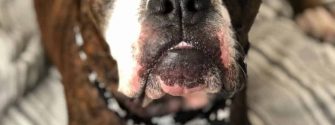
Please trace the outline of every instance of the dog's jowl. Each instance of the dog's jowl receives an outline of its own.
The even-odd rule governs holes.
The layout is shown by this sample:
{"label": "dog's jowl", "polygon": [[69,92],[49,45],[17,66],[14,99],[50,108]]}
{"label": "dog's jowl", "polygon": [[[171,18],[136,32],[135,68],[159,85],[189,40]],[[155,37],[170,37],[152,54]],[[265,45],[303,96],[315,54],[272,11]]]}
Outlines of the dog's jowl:
{"label": "dog's jowl", "polygon": [[[259,1],[245,0],[235,1],[237,0],[130,0],[115,0],[106,22],[105,37],[111,49],[111,54],[118,64],[119,78],[119,86],[118,90],[129,97],[136,97],[143,96],[147,99],[152,100],[159,99],[166,95],[179,96],[183,98],[186,105],[191,108],[200,108],[205,106],[216,96],[221,96],[230,97],[241,88],[246,80],[245,64],[243,62],[248,46],[246,38],[239,37],[247,37],[247,30],[250,26],[243,25],[242,22],[246,22],[249,18],[238,17],[248,13],[249,8],[257,10]],[[252,18],[256,15],[247,15]],[[248,20],[252,22],[253,18]],[[253,4],[255,8],[251,8]]]}

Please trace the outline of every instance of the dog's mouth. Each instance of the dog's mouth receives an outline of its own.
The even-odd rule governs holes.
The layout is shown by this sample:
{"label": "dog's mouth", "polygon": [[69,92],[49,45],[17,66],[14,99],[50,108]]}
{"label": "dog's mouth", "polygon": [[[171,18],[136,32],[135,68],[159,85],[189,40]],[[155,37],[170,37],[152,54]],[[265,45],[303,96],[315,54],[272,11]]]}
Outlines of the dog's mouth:
{"label": "dog's mouth", "polygon": [[194,99],[201,96],[209,100],[208,94],[213,94],[219,92],[222,88],[222,77],[223,75],[219,69],[213,58],[202,49],[196,46],[190,42],[182,41],[161,53],[161,54],[149,70],[150,70],[147,75],[147,79],[145,84],[143,87],[143,98],[144,96],[143,106],[148,105],[152,100],[159,99],[166,95],[169,96],[174,96],[183,97],[191,108],[198,108],[202,107],[207,104],[208,100]]}
{"label": "dog's mouth", "polygon": [[[118,67],[120,69],[119,73],[123,76],[118,87],[119,91],[131,98],[133,105],[127,107],[134,107],[142,105],[143,109],[139,114],[143,114],[143,112],[160,112],[155,109],[161,109],[164,114],[172,113],[182,109],[189,110],[206,109],[206,106],[210,106],[213,100],[230,98],[240,87],[245,78],[241,73],[243,66],[237,66],[241,63],[236,61],[243,56],[235,56],[239,54],[234,46],[235,41],[229,31],[209,28],[214,31],[202,32],[195,30],[189,29],[182,33],[171,29],[162,29],[156,30],[143,30],[137,42],[133,43],[131,48],[132,54],[131,59],[127,60],[119,56]],[[158,113],[154,113],[148,116],[154,116]]]}

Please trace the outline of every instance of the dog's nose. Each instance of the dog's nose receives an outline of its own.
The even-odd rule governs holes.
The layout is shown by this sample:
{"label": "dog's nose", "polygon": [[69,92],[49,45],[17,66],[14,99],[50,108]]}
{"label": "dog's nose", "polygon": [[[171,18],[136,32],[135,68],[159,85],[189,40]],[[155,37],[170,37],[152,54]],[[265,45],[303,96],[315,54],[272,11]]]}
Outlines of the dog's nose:
{"label": "dog's nose", "polygon": [[168,14],[172,12],[174,10],[175,6],[173,1],[171,0],[149,0],[148,5],[148,10],[152,12],[150,13],[161,14]]}
{"label": "dog's nose", "polygon": [[188,14],[196,13],[201,12],[209,8],[210,4],[210,0],[182,0],[181,2],[182,12],[187,15]]}
{"label": "dog's nose", "polygon": [[169,14],[175,12],[173,13],[178,14],[178,16],[186,16],[202,12],[209,8],[211,4],[211,0],[149,0],[148,4],[148,8],[152,13],[159,14]]}

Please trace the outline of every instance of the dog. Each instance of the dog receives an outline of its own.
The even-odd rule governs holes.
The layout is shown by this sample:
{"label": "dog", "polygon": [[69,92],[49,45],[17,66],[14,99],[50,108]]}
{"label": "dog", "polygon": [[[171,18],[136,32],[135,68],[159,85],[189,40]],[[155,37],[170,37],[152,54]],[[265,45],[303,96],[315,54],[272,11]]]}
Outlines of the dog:
{"label": "dog", "polygon": [[[117,90],[122,97],[121,99],[115,95],[115,99],[131,116],[136,118],[138,123],[152,124],[154,116],[162,116],[172,114],[178,115],[183,114],[179,119],[187,118],[178,123],[186,124],[190,120],[202,113],[210,117],[211,111],[224,107],[228,99],[232,98],[230,109],[230,123],[236,125],[245,125],[250,124],[247,118],[247,109],[245,97],[247,76],[245,60],[249,47],[248,34],[259,8],[261,0],[130,0],[92,0],[83,5],[84,1],[78,0],[68,5],[79,4],[71,7],[65,6],[71,10],[86,10],[90,14],[98,33],[102,36],[102,40],[109,48],[109,57],[114,59],[117,64],[118,83]],[[59,68],[64,79],[69,79],[69,71],[62,67],[64,62],[60,61],[55,56],[64,55],[65,49],[54,50],[53,45],[57,44],[53,38],[62,39],[56,35],[49,35],[57,32],[48,34],[43,32],[45,45],[51,59]],[[37,10],[42,31],[49,32],[47,26],[52,24],[40,15],[44,12]],[[79,90],[69,90],[72,85],[64,83],[66,92]],[[54,9],[53,14],[62,17],[68,17],[57,13],[60,9]],[[72,111],[73,103],[69,102],[70,114],[79,114]],[[72,17],[75,13],[68,20],[75,22],[76,18]],[[67,101],[72,101],[68,98],[75,98],[67,94]],[[96,87],[106,92],[105,87]],[[216,124],[225,124],[221,120]],[[34,6],[41,6],[40,2]],[[84,40],[86,34],[82,33]],[[132,101],[124,101],[125,98]],[[204,124],[215,124],[210,122]],[[64,58],[65,62],[69,60]]]}

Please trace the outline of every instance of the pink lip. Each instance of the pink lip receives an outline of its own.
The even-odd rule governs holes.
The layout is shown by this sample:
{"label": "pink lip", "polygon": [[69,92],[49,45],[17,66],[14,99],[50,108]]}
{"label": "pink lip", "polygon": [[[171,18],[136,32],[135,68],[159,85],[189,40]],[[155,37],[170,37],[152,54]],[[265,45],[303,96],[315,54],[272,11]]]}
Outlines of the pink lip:
{"label": "pink lip", "polygon": [[205,88],[205,85],[197,86],[199,87],[189,88],[183,87],[178,85],[170,86],[167,85],[163,83],[161,83],[161,87],[164,92],[173,96],[181,96],[192,93],[202,90]]}

